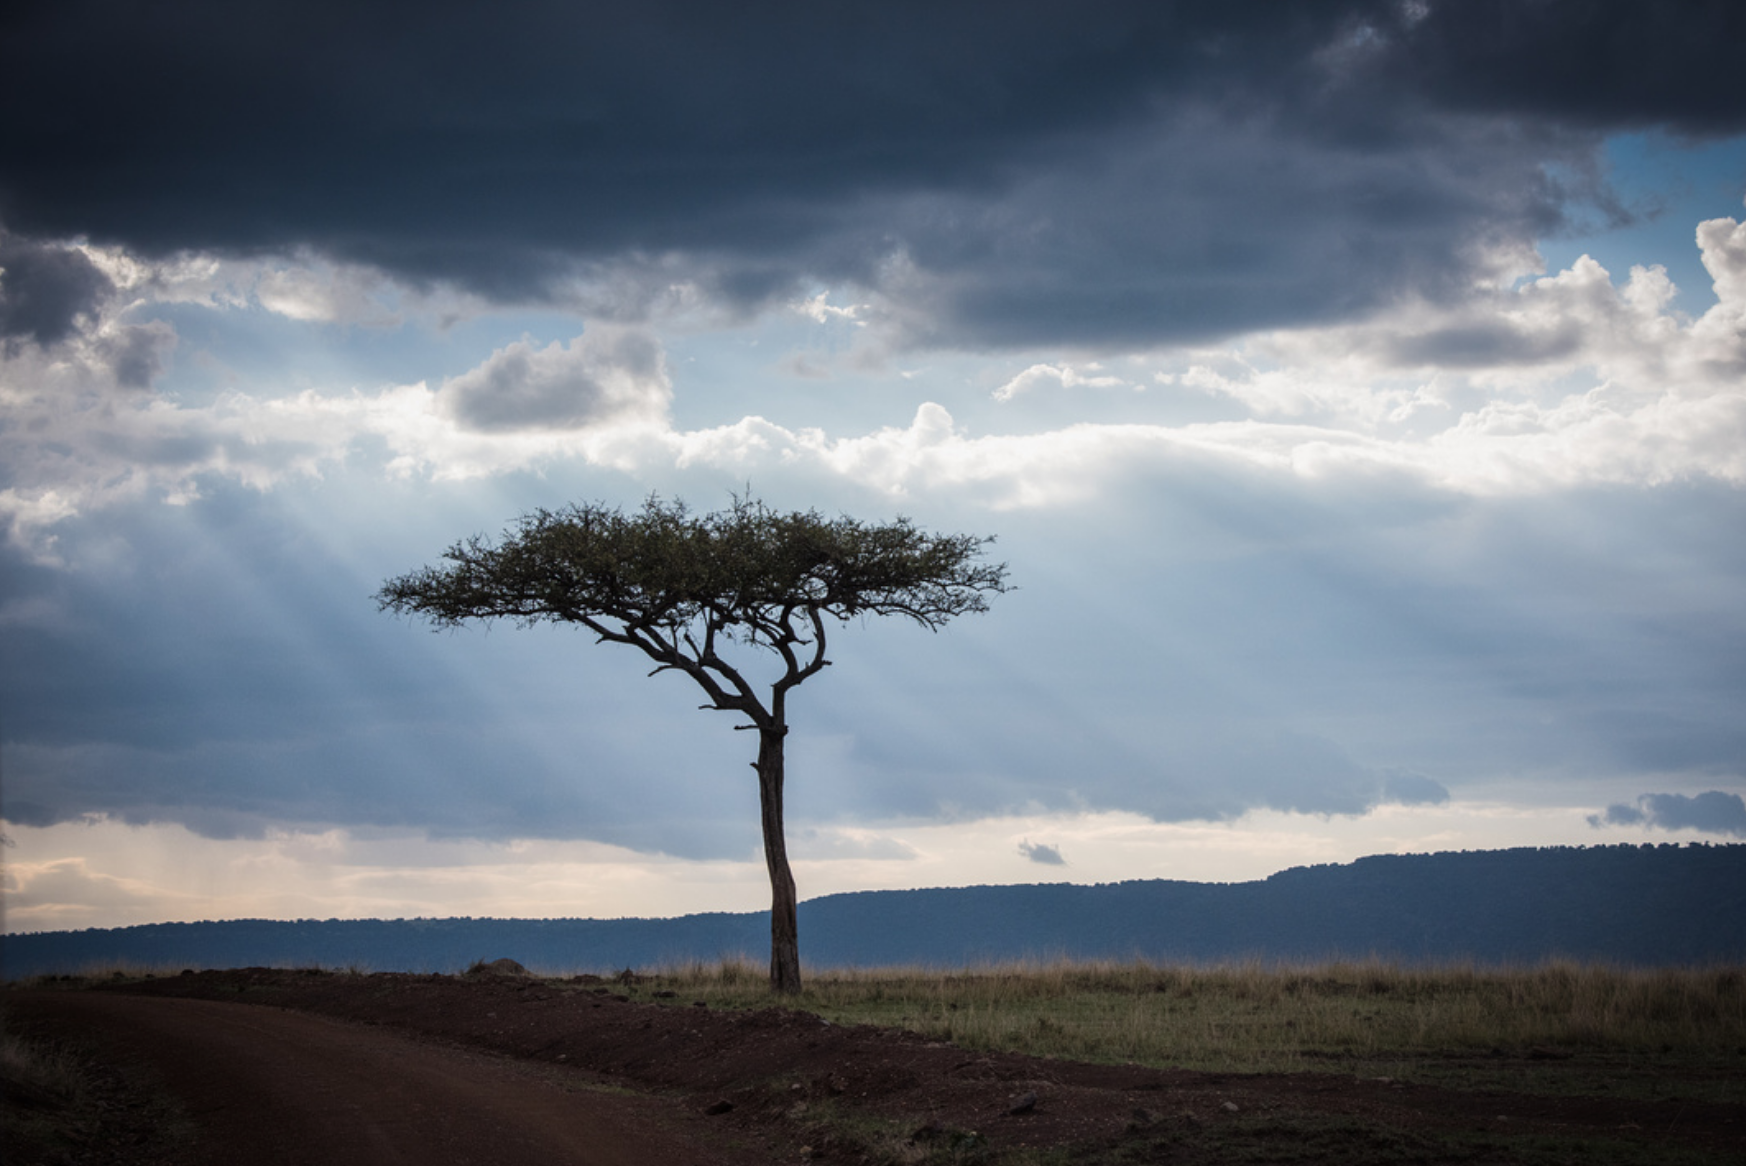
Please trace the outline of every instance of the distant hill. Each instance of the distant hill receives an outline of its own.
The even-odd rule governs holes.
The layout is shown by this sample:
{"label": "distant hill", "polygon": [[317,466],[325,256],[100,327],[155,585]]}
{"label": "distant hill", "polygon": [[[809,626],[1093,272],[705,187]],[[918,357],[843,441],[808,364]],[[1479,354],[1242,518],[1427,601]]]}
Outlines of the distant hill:
{"label": "distant hill", "polygon": [[[802,953],[807,966],[964,965],[1029,958],[1127,959],[1203,963],[1251,959],[1298,962],[1375,957],[1406,963],[1525,963],[1560,958],[1645,966],[1746,961],[1746,845],[1660,844],[1374,856],[1348,864],[1292,868],[1260,881],[1225,885],[1151,879],[1099,885],[1048,884],[848,893],[812,899],[800,906]],[[456,971],[479,959],[509,956],[536,970],[598,972],[746,955],[761,962],[768,944],[765,914],[710,913],[671,919],[576,919],[246,920],[7,935],[0,947],[0,974],[9,979],[118,963],[167,967],[352,966],[367,970]]]}

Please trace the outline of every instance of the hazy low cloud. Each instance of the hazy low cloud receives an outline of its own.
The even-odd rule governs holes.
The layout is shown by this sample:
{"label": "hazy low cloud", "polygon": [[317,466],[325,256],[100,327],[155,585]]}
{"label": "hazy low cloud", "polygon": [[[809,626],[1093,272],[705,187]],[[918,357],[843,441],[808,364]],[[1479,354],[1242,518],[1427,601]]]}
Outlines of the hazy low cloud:
{"label": "hazy low cloud", "polygon": [[335,265],[308,257],[303,261],[264,266],[250,281],[253,298],[266,310],[300,321],[357,324],[379,327],[395,326],[401,322],[402,314],[386,302],[390,297],[416,299],[409,289],[395,288],[378,269],[357,265]]}
{"label": "hazy low cloud", "polygon": [[187,905],[183,902],[164,902],[177,897],[164,894],[146,881],[120,878],[92,871],[84,859],[64,859],[52,862],[24,865],[9,863],[4,880],[10,926],[18,930],[71,930],[89,926],[112,912],[132,910],[145,917]]}
{"label": "hazy low cloud", "polygon": [[899,839],[868,831],[810,827],[790,828],[789,851],[796,859],[812,861],[860,860],[909,862],[918,859],[918,853],[913,846]]}
{"label": "hazy low cloud", "polygon": [[628,419],[660,420],[671,394],[658,342],[647,332],[597,324],[568,345],[556,343],[537,349],[525,339],[498,350],[481,365],[445,382],[437,397],[463,427],[486,434],[536,430],[571,430]]}
{"label": "hazy low cloud", "polygon": [[1669,830],[1689,830],[1746,837],[1746,800],[1739,795],[1720,791],[1709,791],[1693,796],[1669,793],[1641,795],[1635,805],[1613,804],[1603,814],[1591,815],[1588,820],[1591,826],[1643,826]]}
{"label": "hazy low cloud", "polygon": [[1032,843],[1027,839],[1020,842],[1017,850],[1031,862],[1044,865],[1063,866],[1066,862],[1058,847],[1040,843]]}
{"label": "hazy low cloud", "polygon": [[[889,620],[843,628],[831,642],[836,666],[806,688],[796,724],[816,743],[792,757],[793,822],[820,825],[801,852],[816,860],[904,860],[883,822],[1123,810],[1160,823],[1229,823],[1259,810],[1339,819],[1343,831],[1382,805],[1436,806],[1507,774],[1537,797],[1580,798],[1589,781],[1659,772],[1698,782],[1742,756],[1739,605],[1746,548],[1714,533],[1740,526],[1742,492],[1713,482],[1543,498],[1462,499],[1424,490],[1292,481],[1227,465],[1167,464],[1121,478],[1124,490],[1094,502],[993,513],[944,490],[912,499],[925,526],[995,534],[1021,588],[937,638]],[[374,466],[339,464],[265,494],[215,481],[201,504],[168,508],[141,498],[63,525],[68,571],[31,567],[4,550],[6,811],[39,826],[104,812],[124,821],[177,821],[209,837],[256,833],[286,824],[397,828],[476,838],[577,837],[696,858],[756,854],[756,816],[744,736],[697,705],[683,677],[659,677],[572,628],[431,635],[376,613],[367,596],[380,580],[429,560],[454,538],[499,528],[520,510],[573,496],[633,505],[647,488],[714,505],[733,479],[618,475],[568,464],[467,487],[429,483],[410,507]],[[889,509],[841,481],[795,477],[771,500],[877,517]],[[984,853],[1033,860],[1017,843],[1072,849],[1029,824],[1001,832]],[[407,395],[430,418],[430,392]]]}
{"label": "hazy low cloud", "polygon": [[1394,771],[1385,775],[1383,784],[1381,802],[1402,805],[1431,805],[1447,803],[1451,798],[1447,788],[1437,781],[1421,774],[1401,771]]}

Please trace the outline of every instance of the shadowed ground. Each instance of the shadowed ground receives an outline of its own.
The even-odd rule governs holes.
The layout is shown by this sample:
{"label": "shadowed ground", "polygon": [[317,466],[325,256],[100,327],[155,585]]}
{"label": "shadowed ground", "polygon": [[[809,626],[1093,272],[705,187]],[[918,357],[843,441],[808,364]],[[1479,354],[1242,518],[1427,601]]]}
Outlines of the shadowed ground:
{"label": "shadowed ground", "polygon": [[544,1166],[627,1166],[654,1162],[722,1166],[763,1160],[712,1148],[672,1127],[689,1118],[669,1101],[604,1088],[584,1073],[547,1073],[507,1058],[416,1040],[408,1035],[289,1010],[192,999],[161,999],[93,992],[15,993],[9,1009],[21,1023],[40,1027],[141,1071],[175,1097],[186,1123],[182,1147],[161,1151],[186,1163],[325,1164],[332,1166],[445,1163],[478,1165],[540,1163]]}
{"label": "shadowed ground", "polygon": [[[238,969],[115,984],[112,989],[7,991],[14,1025],[28,1035],[64,1034],[152,1072],[177,1098],[194,1132],[184,1147],[87,1161],[176,1164],[194,1162],[694,1163],[703,1166],[800,1160],[879,1166],[976,1162],[1017,1166],[1254,1161],[1355,1166],[1433,1162],[1589,1163],[1639,1166],[1746,1161],[1746,1104],[1702,1098],[1701,1081],[1668,1082],[1686,1095],[1662,1100],[1606,1096],[1607,1083],[1550,1049],[1493,1050],[1491,1082],[1517,1060],[1542,1070],[1534,1089],[1452,1088],[1340,1072],[1216,1073],[978,1052],[906,1031],[833,1023],[787,1008],[735,1011],[703,1006],[647,983],[539,980],[523,975],[444,976]],[[1555,1089],[1565,1064],[1572,1066],[1565,1092]]]}

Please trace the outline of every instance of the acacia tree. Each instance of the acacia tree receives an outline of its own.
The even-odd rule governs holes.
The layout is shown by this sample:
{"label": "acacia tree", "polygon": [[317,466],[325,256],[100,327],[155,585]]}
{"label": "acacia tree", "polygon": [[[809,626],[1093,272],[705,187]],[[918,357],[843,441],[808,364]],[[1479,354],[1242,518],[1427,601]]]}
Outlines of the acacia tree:
{"label": "acacia tree", "polygon": [[[827,666],[827,627],[860,615],[902,616],[933,631],[957,615],[986,610],[986,595],[1006,591],[1006,566],[981,560],[988,537],[925,534],[904,517],[880,526],[808,512],[776,513],[757,500],[736,498],[727,510],[695,516],[680,502],[651,497],[637,513],[590,503],[524,515],[495,546],[478,535],[449,548],[446,562],[387,581],[377,594],[381,609],[428,618],[438,628],[506,617],[525,627],[548,621],[582,625],[601,642],[630,645],[656,662],[652,675],[674,670],[690,677],[709,698],[702,708],[735,713],[746,719],[734,728],[758,732],[757,772],[765,857],[772,888],[770,983],[779,992],[800,989],[795,885],[786,852],[783,819],[784,761],[788,693]],[[731,645],[773,655],[778,671],[766,694],[742,667],[720,654]]]}

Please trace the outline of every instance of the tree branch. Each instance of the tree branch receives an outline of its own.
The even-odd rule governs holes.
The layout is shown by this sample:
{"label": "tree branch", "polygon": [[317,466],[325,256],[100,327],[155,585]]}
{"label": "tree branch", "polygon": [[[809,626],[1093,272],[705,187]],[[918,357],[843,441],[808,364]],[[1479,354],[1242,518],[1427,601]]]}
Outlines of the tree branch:
{"label": "tree branch", "polygon": [[[934,631],[958,615],[985,611],[989,595],[1006,591],[1006,565],[980,561],[991,540],[965,535],[928,535],[903,518],[878,526],[810,511],[779,514],[753,499],[737,497],[727,511],[695,517],[682,504],[653,497],[631,515],[600,504],[576,504],[559,511],[540,509],[524,516],[494,546],[480,535],[456,543],[445,552],[446,566],[428,567],[385,583],[376,598],[383,609],[424,617],[438,628],[508,617],[525,626],[547,621],[579,623],[603,642],[633,645],[657,664],[650,674],[681,670],[702,687],[715,709],[740,712],[764,728],[782,725],[786,692],[826,667],[826,618],[842,621],[868,614],[901,616]],[[723,640],[774,651],[783,665],[767,708],[747,678],[718,654]]]}

